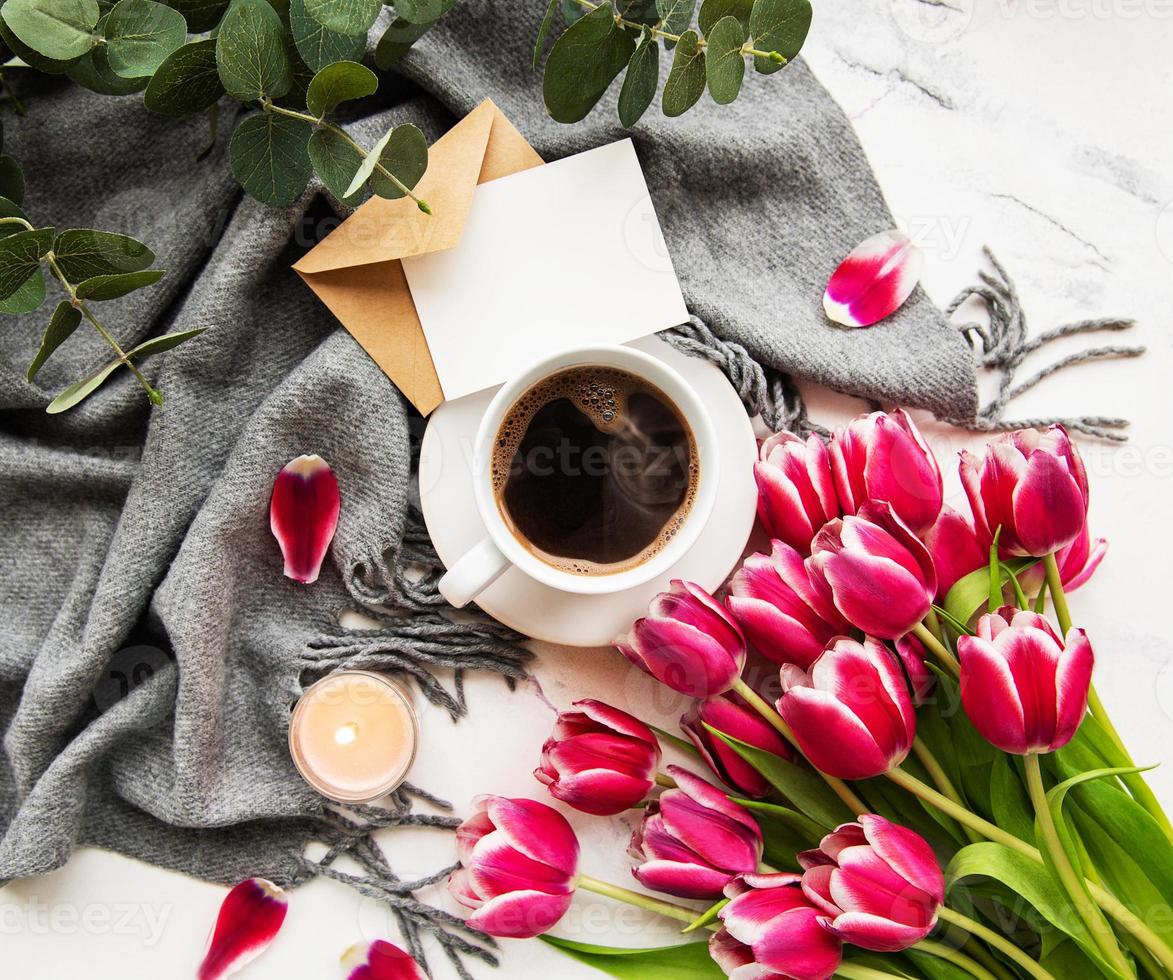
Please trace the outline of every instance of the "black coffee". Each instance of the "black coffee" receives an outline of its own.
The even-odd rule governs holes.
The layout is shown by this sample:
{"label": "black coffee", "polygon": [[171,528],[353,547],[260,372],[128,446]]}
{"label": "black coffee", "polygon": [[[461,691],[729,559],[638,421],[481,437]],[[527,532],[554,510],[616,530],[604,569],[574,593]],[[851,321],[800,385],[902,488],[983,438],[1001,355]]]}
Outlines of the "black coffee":
{"label": "black coffee", "polygon": [[699,473],[697,450],[690,429],[673,402],[653,384],[630,373],[609,367],[580,366],[557,372],[528,389],[510,409],[498,431],[492,467],[493,486],[501,514],[519,542],[555,568],[579,574],[607,574],[638,565],[662,549],[680,527],[693,501]]}

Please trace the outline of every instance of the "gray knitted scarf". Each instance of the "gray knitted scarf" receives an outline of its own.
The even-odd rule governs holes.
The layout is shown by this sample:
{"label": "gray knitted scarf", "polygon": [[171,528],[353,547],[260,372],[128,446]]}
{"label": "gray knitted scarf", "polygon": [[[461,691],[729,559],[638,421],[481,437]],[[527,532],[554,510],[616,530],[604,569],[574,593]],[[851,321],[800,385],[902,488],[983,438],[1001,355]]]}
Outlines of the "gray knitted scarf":
{"label": "gray knitted scarf", "polygon": [[[45,224],[124,231],[152,244],[168,274],[160,284],[105,306],[126,345],[177,326],[209,328],[200,339],[148,363],[167,403],[153,412],[130,377],[111,382],[72,413],[49,417],[43,410],[54,393],[100,361],[100,340],[79,330],[30,384],[24,376],[44,323],[25,316],[0,333],[0,881],[52,871],[82,842],[228,884],[256,874],[290,886],[324,874],[391,905],[407,947],[422,960],[422,935],[432,933],[463,975],[462,956],[492,961],[491,941],[412,897],[422,882],[400,880],[372,839],[375,828],[421,824],[452,827],[445,803],[407,785],[379,808],[332,809],[298,778],[286,751],[289,710],[308,681],[343,665],[379,668],[411,678],[422,695],[457,716],[466,710],[461,678],[467,669],[496,671],[509,682],[524,676],[527,653],[514,634],[489,620],[453,621],[434,588],[439,567],[412,501],[413,441],[423,429],[395,388],[295,277],[289,266],[336,221],[329,201],[311,193],[295,207],[272,211],[243,198],[228,175],[225,137],[198,163],[207,135],[203,119],[174,120],[148,114],[135,99],[109,99],[43,78],[21,90],[30,114],[7,128],[5,146],[31,177],[26,208]],[[768,84],[749,84],[738,103],[669,120],[652,112],[633,134],[693,316],[673,341],[722,365],[748,405],[775,426],[809,427],[789,379],[803,378],[881,402],[923,407],[959,424],[998,429],[1006,403],[1029,384],[1013,380],[1023,356],[1055,334],[1030,342],[1012,285],[999,268],[977,290],[990,322],[958,332],[919,290],[899,314],[873,330],[843,331],[825,322],[819,305],[826,277],[851,247],[894,223],[846,118],[800,60]],[[394,122],[413,120],[433,140],[487,95],[496,101],[547,160],[625,135],[605,108],[574,128],[547,119],[529,62],[542,4],[463,4],[417,45],[375,100],[360,104],[350,128],[368,146]],[[273,477],[286,461],[307,451],[324,455],[338,475],[344,505],[331,556],[319,582],[307,589],[284,578],[266,514]],[[1006,379],[994,404],[978,411],[974,350]],[[336,625],[348,605],[375,616],[380,628],[354,633]],[[1117,438],[1120,420],[1078,419],[1077,429]],[[329,848],[317,862],[303,856],[313,840]],[[1064,332],[1123,327],[1123,323],[1077,324]],[[355,874],[338,869],[342,854],[357,861]],[[1134,352],[1106,347],[1086,357]]]}

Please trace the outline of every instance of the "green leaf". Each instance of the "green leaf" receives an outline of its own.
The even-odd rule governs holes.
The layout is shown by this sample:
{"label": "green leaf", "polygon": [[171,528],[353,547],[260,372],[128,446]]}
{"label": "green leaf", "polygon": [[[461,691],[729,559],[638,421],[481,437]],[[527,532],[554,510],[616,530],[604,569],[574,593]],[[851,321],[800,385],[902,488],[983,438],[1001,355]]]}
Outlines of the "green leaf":
{"label": "green leaf", "polygon": [[636,43],[630,33],[620,28],[616,23],[609,3],[604,3],[571,25],[556,41],[547,60],[543,80],[543,97],[549,114],[557,121],[565,123],[579,122],[593,108],[622,69],[627,65],[635,50]]}
{"label": "green leaf", "polygon": [[450,10],[457,0],[396,0],[395,9],[398,16],[412,23],[420,24],[431,23]]}
{"label": "green leaf", "polygon": [[194,329],[167,334],[147,340],[127,352],[127,356],[137,361],[141,361],[160,353],[170,350],[191,339],[205,332],[207,328]]}
{"label": "green leaf", "polygon": [[0,8],[0,39],[11,52],[27,65],[45,74],[56,75],[64,74],[75,59],[69,59],[61,60],[48,58],[34,50],[18,38],[4,19],[4,11]]}
{"label": "green leaf", "polygon": [[56,60],[70,60],[85,54],[95,43],[93,33],[100,15],[98,3],[94,0],[7,0],[4,6],[4,20],[18,38],[41,55]]}
{"label": "green leaf", "polygon": [[[402,124],[394,128],[379,155],[379,163],[409,189],[413,189],[427,169],[428,159],[427,141],[422,132],[413,124]],[[404,196],[403,190],[376,169],[370,177],[370,186],[373,193],[381,197],[394,200]]]}
{"label": "green leaf", "polygon": [[123,360],[117,358],[82,380],[67,388],[56,396],[46,409],[47,414],[59,414],[72,408],[88,397],[102,385],[111,375],[116,370],[124,364]]}
{"label": "green leaf", "polygon": [[289,0],[289,17],[292,36],[297,51],[307,66],[316,73],[335,61],[360,61],[365,53],[366,35],[349,35],[328,29],[310,16],[305,7],[305,0]]}
{"label": "green leaf", "polygon": [[307,107],[313,115],[321,117],[332,111],[340,103],[365,97],[374,93],[378,87],[378,78],[371,70],[360,64],[348,61],[340,61],[326,66],[314,75],[307,92]]}
{"label": "green leaf", "polygon": [[745,28],[736,17],[726,16],[715,24],[707,39],[706,73],[709,91],[714,101],[719,104],[733,103],[739,93],[745,71],[745,62],[741,49],[746,40]]}
{"label": "green leaf", "polygon": [[549,0],[547,7],[540,25],[538,34],[534,46],[532,66],[536,70],[540,67],[541,59],[559,2],[559,0]]}
{"label": "green leaf", "polygon": [[[23,204],[26,189],[23,173],[18,163],[9,155],[0,155],[0,196],[17,205]],[[13,216],[6,213],[4,216]],[[20,217],[26,217],[20,213]]]}
{"label": "green leaf", "polygon": [[39,271],[41,258],[49,251],[53,243],[53,228],[47,228],[28,231],[19,231],[0,240],[0,300],[7,299],[17,292],[35,272]]}
{"label": "green leaf", "polygon": [[1007,755],[1000,753],[995,759],[990,774],[990,797],[995,823],[1020,839],[1029,841],[1034,838],[1034,814],[1028,795],[1013,764]]}
{"label": "green leaf", "polygon": [[230,166],[236,178],[251,196],[270,206],[283,206],[295,200],[307,186],[311,173],[308,145],[311,129],[309,123],[272,113],[260,113],[245,118],[236,128],[229,146]]}
{"label": "green leaf", "polygon": [[[346,35],[364,37],[377,18],[382,6],[382,0],[305,0],[305,9],[310,16],[327,29]],[[397,14],[404,16],[396,3]]]}
{"label": "green leaf", "polygon": [[[809,0],[755,0],[749,21],[749,30],[757,49],[769,52],[776,52],[790,62],[799,54],[808,33],[812,18],[812,9]],[[756,71],[763,74],[770,74],[785,66],[766,57],[755,56],[754,63]]]}
{"label": "green leaf", "polygon": [[124,78],[115,73],[109,64],[107,45],[96,45],[82,57],[72,62],[66,73],[69,78],[83,87],[102,95],[122,96],[143,90],[148,84],[149,78]]}
{"label": "green leaf", "polygon": [[666,116],[673,117],[681,115],[695,104],[703,93],[706,81],[705,54],[698,44],[699,38],[695,30],[689,30],[683,34],[674,51],[673,63],[662,94],[662,110]]}
{"label": "green leaf", "polygon": [[46,293],[45,281],[42,269],[38,268],[12,295],[0,301],[0,313],[15,314],[21,314],[34,311],[43,303]]}
{"label": "green leaf", "polygon": [[815,847],[828,829],[804,814],[791,808],[759,800],[732,798],[735,802],[749,810],[755,815],[755,819],[781,822],[789,827],[804,840],[806,847]]}
{"label": "green leaf", "polygon": [[914,949],[909,949],[904,952],[915,966],[930,980],[973,980],[970,971],[929,953]]}
{"label": "green leaf", "polygon": [[133,291],[153,284],[165,275],[165,270],[157,269],[150,269],[136,272],[96,276],[81,282],[76,286],[76,293],[79,299],[85,299],[93,301],[106,301],[119,298]]}
{"label": "green leaf", "polygon": [[658,23],[660,18],[655,0],[613,0],[613,5],[621,18],[645,26],[652,26]]}
{"label": "green leaf", "polygon": [[656,7],[661,20],[660,26],[661,30],[674,35],[682,35],[691,25],[697,0],[657,0]]}
{"label": "green leaf", "polygon": [[[19,218],[28,222],[27,214],[8,197],[0,196],[0,218]],[[21,225],[14,222],[0,224],[0,240],[26,229]]]}
{"label": "green leaf", "polygon": [[26,373],[27,380],[31,383],[43,365],[62,343],[71,336],[81,321],[82,315],[80,310],[72,305],[68,300],[61,300],[55,309],[43,335],[40,346]]}
{"label": "green leaf", "polygon": [[334,196],[345,203],[352,206],[360,202],[363,196],[361,187],[347,197],[347,191],[363,159],[358,152],[334,131],[322,128],[312,132],[308,146],[309,156],[314,170]]}
{"label": "green leaf", "polygon": [[618,110],[621,123],[626,127],[633,127],[653,100],[657,89],[659,76],[659,44],[649,30],[644,26],[639,44],[629,63],[618,101]]}
{"label": "green leaf", "polygon": [[561,0],[561,6],[564,19],[568,25],[575,23],[585,15],[586,9],[574,0]]}
{"label": "green leaf", "polygon": [[713,734],[722,739],[800,811],[819,824],[824,833],[844,822],[851,820],[853,815],[819,776],[778,756],[740,741],[706,725]]}
{"label": "green leaf", "polygon": [[729,903],[729,899],[721,898],[716,901],[707,909],[691,922],[686,925],[681,931],[683,933],[689,933],[703,927],[716,920],[721,909]]}
{"label": "green leaf", "polygon": [[624,949],[577,942],[542,934],[539,939],[560,950],[579,962],[621,980],[723,980],[724,974],[709,955],[707,942],[691,942],[680,945],[646,949]]}
{"label": "green leaf", "polygon": [[124,78],[137,78],[151,76],[169,55],[183,45],[187,38],[187,25],[182,15],[174,9],[152,0],[120,0],[105,18],[104,33],[110,66],[115,73]]}
{"label": "green leaf", "polygon": [[382,70],[387,70],[393,65],[410,49],[412,45],[430,29],[432,23],[414,24],[399,17],[391,23],[378,42],[374,54],[375,65]]}
{"label": "green leaf", "polygon": [[248,102],[264,98],[277,99],[288,92],[293,82],[292,66],[286,46],[284,27],[276,11],[264,0],[234,0],[221,23],[216,41],[216,58],[219,75],[227,93],[237,100]]}
{"label": "green leaf", "polygon": [[71,283],[78,283],[94,277],[140,271],[150,266],[154,260],[154,254],[146,245],[128,236],[88,229],[70,229],[60,233],[52,245],[57,264],[65,278]]}
{"label": "green leaf", "polygon": [[735,16],[748,31],[754,0],[703,0],[698,17],[699,33],[707,39],[713,27],[726,16]]}
{"label": "green leaf", "polygon": [[185,19],[188,30],[192,33],[203,33],[216,27],[230,4],[230,0],[165,0],[167,5],[177,10]]}
{"label": "green leaf", "polygon": [[211,38],[192,42],[182,46],[165,59],[151,78],[144,95],[144,103],[149,110],[167,116],[183,116],[204,110],[215,104],[224,92],[216,61],[216,40]]}
{"label": "green leaf", "polygon": [[[988,566],[983,566],[964,576],[953,585],[946,596],[944,606],[948,614],[961,623],[968,623],[976,611],[988,602],[990,590],[990,571]],[[1011,559],[1004,564],[1017,574],[1024,568],[1035,563],[1035,558]],[[1003,574],[1003,582],[1007,581]]]}

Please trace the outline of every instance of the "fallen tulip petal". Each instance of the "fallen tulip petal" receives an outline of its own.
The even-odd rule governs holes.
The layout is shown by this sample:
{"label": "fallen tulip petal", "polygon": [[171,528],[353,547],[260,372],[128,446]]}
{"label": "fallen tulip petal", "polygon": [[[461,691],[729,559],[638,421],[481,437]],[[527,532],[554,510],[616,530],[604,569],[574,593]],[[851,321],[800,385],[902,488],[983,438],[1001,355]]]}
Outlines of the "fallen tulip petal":
{"label": "fallen tulip petal", "polygon": [[919,280],[923,265],[923,256],[907,236],[898,231],[892,230],[874,235],[856,246],[837,268],[828,281],[823,301],[825,314],[834,322],[850,327],[864,327],[873,325],[896,311],[908,298]]}
{"label": "fallen tulip petal", "polygon": [[287,899],[283,890],[265,879],[251,878],[238,884],[229,891],[223,902],[210,939],[207,952],[197,972],[197,980],[219,980],[237,972],[267,949],[279,931],[287,913]]}
{"label": "fallen tulip petal", "polygon": [[342,965],[347,971],[346,980],[426,980],[426,976],[414,959],[406,952],[393,944],[383,940],[376,940],[368,944],[355,944],[343,954]]}
{"label": "fallen tulip petal", "polygon": [[279,545],[285,560],[284,575],[305,585],[315,582],[336,529],[340,507],[340,499],[337,481],[329,465],[318,455],[302,455],[288,463],[278,474],[273,487],[270,510],[271,530]]}

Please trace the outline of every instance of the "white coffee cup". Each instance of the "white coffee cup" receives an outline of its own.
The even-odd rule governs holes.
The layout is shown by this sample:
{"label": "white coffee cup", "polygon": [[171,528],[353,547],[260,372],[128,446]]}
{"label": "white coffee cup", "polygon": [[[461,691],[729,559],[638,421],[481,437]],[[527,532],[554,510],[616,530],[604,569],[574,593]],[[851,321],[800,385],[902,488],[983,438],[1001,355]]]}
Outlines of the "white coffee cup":
{"label": "white coffee cup", "polygon": [[[537,362],[501,387],[490,403],[480,423],[473,448],[472,474],[478,510],[488,535],[452,565],[438,583],[439,592],[454,606],[461,608],[480,594],[513,565],[535,580],[559,590],[579,594],[617,593],[662,576],[694,545],[712,510],[719,486],[719,448],[713,425],[697,394],[679,373],[658,359],[631,347],[601,346],[569,350]],[[500,512],[492,482],[491,467],[495,440],[506,414],[529,388],[555,372],[583,365],[596,365],[619,369],[643,379],[660,389],[676,406],[692,433],[700,467],[693,502],[680,527],[662,548],[641,563],[612,573],[577,574],[549,565],[517,539]]]}

